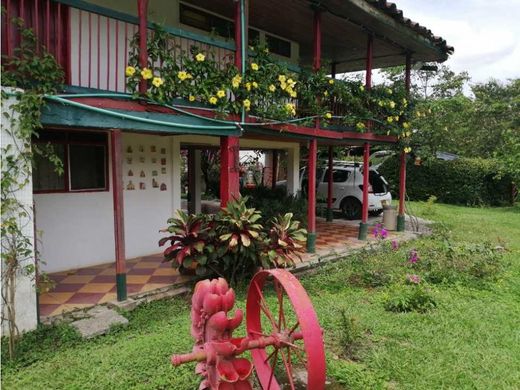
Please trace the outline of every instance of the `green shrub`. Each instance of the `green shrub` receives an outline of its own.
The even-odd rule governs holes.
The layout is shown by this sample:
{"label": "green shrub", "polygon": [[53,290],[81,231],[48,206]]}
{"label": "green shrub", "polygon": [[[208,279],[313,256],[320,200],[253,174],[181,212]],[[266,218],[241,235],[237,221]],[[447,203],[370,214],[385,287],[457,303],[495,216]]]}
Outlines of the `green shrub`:
{"label": "green shrub", "polygon": [[307,200],[297,196],[287,195],[285,189],[281,188],[272,189],[264,186],[260,186],[250,189],[241,189],[241,194],[248,197],[247,205],[260,211],[262,215],[260,223],[267,225],[274,217],[288,213],[292,213],[295,220],[300,221],[302,227],[307,228]]}
{"label": "green shrub", "polygon": [[[407,167],[407,195],[410,200],[426,201],[434,195],[440,203],[468,205],[472,206],[479,205],[487,205],[498,206],[512,203],[512,176],[504,172],[499,161],[490,159],[471,158],[461,158],[453,161],[446,161],[434,159],[428,159],[418,166],[409,160]],[[395,156],[385,161],[377,170],[389,181],[392,194],[397,198],[399,185],[399,158]]]}
{"label": "green shrub", "polygon": [[[427,287],[422,284],[420,281],[404,285],[401,284],[395,285],[386,293],[384,300],[384,306],[386,310],[394,312],[407,312],[414,311],[423,313],[436,307],[436,302],[433,296]],[[412,275],[409,277],[417,277],[417,275]]]}

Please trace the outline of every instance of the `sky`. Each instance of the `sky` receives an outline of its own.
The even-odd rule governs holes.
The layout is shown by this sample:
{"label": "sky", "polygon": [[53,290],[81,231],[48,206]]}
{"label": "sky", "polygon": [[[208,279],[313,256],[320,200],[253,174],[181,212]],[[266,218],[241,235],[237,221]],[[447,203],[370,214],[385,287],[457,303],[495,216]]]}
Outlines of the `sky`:
{"label": "sky", "polygon": [[394,0],[405,16],[427,27],[436,35],[443,37],[450,46],[454,46],[455,52],[445,63],[458,72],[465,70],[469,72],[473,82],[484,82],[491,78],[503,80],[520,77],[520,0]]}

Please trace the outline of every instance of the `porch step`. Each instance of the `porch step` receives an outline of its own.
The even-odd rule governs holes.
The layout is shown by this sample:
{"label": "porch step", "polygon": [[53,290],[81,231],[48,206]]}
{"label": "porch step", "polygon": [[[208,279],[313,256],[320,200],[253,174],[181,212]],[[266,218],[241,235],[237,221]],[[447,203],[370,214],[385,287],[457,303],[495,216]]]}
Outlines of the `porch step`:
{"label": "porch step", "polygon": [[87,312],[91,316],[88,318],[82,319],[72,322],[71,325],[76,328],[83,338],[86,339],[92,338],[101,335],[106,334],[113,325],[128,325],[128,320],[117,312],[116,311],[103,306],[97,306]]}

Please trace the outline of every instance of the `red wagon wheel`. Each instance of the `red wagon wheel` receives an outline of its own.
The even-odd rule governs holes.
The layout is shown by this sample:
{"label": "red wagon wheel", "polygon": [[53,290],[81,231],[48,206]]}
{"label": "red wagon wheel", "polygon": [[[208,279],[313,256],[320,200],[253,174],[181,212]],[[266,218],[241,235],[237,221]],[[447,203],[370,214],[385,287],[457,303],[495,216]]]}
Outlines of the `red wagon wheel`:
{"label": "red wagon wheel", "polygon": [[[276,378],[276,374],[281,372],[286,374],[287,388],[295,389],[294,377],[295,367],[301,366],[307,373],[307,389],[317,390],[325,388],[325,373],[326,369],[324,348],[321,328],[309,297],[300,283],[290,272],[280,269],[259,271],[254,277],[249,287],[246,308],[246,325],[249,338],[273,337],[278,341],[269,347],[250,350],[258,379],[264,390],[277,390],[282,387]],[[265,286],[272,283],[275,293],[275,299],[266,300],[263,291]]]}

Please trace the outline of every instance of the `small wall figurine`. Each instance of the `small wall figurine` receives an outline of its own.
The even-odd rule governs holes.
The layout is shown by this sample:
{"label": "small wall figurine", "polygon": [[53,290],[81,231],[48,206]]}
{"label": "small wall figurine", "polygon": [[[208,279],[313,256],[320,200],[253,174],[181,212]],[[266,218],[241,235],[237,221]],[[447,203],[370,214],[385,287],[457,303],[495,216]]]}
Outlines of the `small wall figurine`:
{"label": "small wall figurine", "polygon": [[145,163],[145,157],[144,156],[140,156],[139,160],[141,164],[142,163]]}
{"label": "small wall figurine", "polygon": [[157,157],[156,159],[155,157],[151,159],[152,164],[156,164],[157,162]]}
{"label": "small wall figurine", "polygon": [[134,175],[132,170],[130,169],[128,172],[128,176],[133,176]]}
{"label": "small wall figurine", "polygon": [[167,189],[167,187],[165,183],[161,183],[160,187],[160,191],[166,191]]}
{"label": "small wall figurine", "polygon": [[145,190],[146,188],[146,184],[144,182],[140,182],[139,185],[140,190]]}
{"label": "small wall figurine", "polygon": [[133,190],[135,190],[135,187],[132,181],[130,180],[128,184],[127,185],[126,189],[130,191]]}
{"label": "small wall figurine", "polygon": [[138,148],[139,152],[144,152],[144,146],[143,145],[139,145],[139,150]]}
{"label": "small wall figurine", "polygon": [[159,186],[158,182],[157,181],[154,177],[152,180],[152,187],[154,188],[158,188]]}
{"label": "small wall figurine", "polygon": [[143,169],[140,173],[140,177],[144,178],[145,177],[146,177],[144,170]]}
{"label": "small wall figurine", "polygon": [[166,154],[166,148],[161,148],[160,153],[162,154]]}
{"label": "small wall figurine", "polygon": [[161,158],[161,165],[166,165],[166,158]]}
{"label": "small wall figurine", "polygon": [[161,174],[166,174],[166,167],[161,167]]}
{"label": "small wall figurine", "polygon": [[150,150],[152,153],[156,153],[156,146],[154,145],[153,144],[150,148]]}
{"label": "small wall figurine", "polygon": [[128,146],[127,149],[127,153],[133,153],[133,149],[132,146]]}
{"label": "small wall figurine", "polygon": [[158,176],[158,171],[157,170],[153,170],[152,172],[152,176]]}
{"label": "small wall figurine", "polygon": [[127,157],[126,160],[127,164],[130,164],[128,165],[132,164],[132,157]]}

